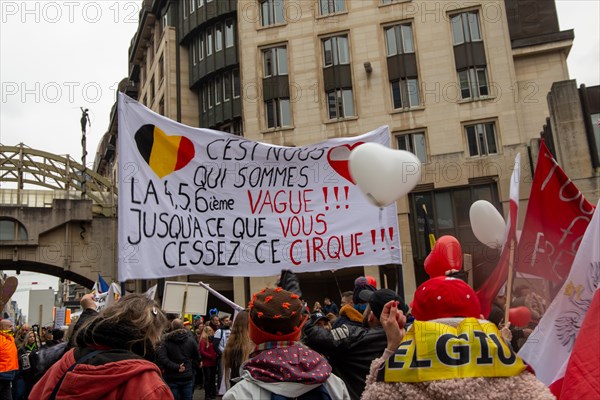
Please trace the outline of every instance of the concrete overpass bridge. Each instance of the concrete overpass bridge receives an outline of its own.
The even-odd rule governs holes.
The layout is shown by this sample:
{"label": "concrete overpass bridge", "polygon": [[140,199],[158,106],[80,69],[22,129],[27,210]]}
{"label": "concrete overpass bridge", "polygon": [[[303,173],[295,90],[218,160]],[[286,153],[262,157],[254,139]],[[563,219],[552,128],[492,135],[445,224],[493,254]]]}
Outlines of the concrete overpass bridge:
{"label": "concrete overpass bridge", "polygon": [[117,190],[114,182],[84,167],[68,156],[61,156],[30,148],[22,144],[18,146],[5,146],[0,144],[0,270],[31,271],[55,276],[72,281],[91,288],[99,273],[109,282],[117,279]]}

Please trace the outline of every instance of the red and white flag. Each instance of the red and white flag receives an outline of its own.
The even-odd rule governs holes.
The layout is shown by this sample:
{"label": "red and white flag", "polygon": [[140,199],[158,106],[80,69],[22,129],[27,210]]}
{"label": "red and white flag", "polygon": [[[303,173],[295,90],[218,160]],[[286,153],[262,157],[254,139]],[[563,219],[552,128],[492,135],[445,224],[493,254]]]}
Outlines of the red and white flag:
{"label": "red and white flag", "polygon": [[578,247],[594,211],[594,206],[585,200],[582,194],[562,170],[542,141],[536,167],[522,233],[519,242],[518,250],[515,256],[515,265],[517,271],[542,277],[561,284],[568,274]]}
{"label": "red and white flag", "polygon": [[[596,289],[592,302],[582,325],[566,369],[560,393],[560,400],[579,400],[589,398],[593,398],[600,399],[600,317],[600,289]],[[557,381],[551,388],[554,393],[558,393],[558,386],[561,381]]]}
{"label": "red and white flag", "polygon": [[[569,274],[560,292],[555,298],[541,320],[539,324],[519,352],[520,356],[533,367],[537,378],[550,387],[555,395],[560,394],[561,381],[565,375],[574,344],[579,340],[578,335],[600,281],[600,217],[599,213],[595,213],[582,239]],[[598,314],[590,316],[597,320]],[[558,209],[555,213],[559,214],[563,211]],[[582,335],[582,341],[588,340]],[[578,398],[590,398],[586,395]],[[583,375],[589,371],[581,371]],[[587,329],[585,335],[590,334]]]}
{"label": "red and white flag", "polygon": [[506,227],[506,237],[498,263],[492,273],[476,293],[480,301],[482,314],[487,317],[491,310],[491,306],[494,299],[507,281],[510,255],[510,249],[512,241],[517,241],[516,231],[518,219],[519,195],[520,169],[520,153],[516,154],[514,167],[510,182],[510,199],[509,216]]}

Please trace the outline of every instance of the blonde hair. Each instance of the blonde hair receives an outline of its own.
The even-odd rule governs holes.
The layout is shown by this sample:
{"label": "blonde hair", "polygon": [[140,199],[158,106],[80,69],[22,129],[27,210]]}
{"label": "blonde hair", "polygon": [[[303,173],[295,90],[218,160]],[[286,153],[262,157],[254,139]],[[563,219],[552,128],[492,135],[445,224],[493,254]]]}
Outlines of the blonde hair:
{"label": "blonde hair", "polygon": [[202,333],[200,340],[200,344],[201,343],[208,345],[208,336],[214,335],[214,331],[210,326],[206,325],[203,330]]}
{"label": "blonde hair", "polygon": [[167,318],[162,310],[153,301],[143,294],[128,294],[115,303],[105,308],[96,316],[85,322],[77,335],[77,344],[80,345],[82,340],[86,344],[90,342],[96,344],[95,335],[99,328],[109,328],[119,326],[128,325],[134,328],[138,334],[125,343],[122,344],[126,350],[133,351],[134,346],[141,344],[143,345],[143,357],[148,351],[148,345],[155,346],[160,342],[162,334],[168,324]]}
{"label": "blonde hair", "polygon": [[248,333],[249,315],[248,310],[243,310],[238,313],[235,319],[222,356],[222,364],[224,376],[224,381],[229,389],[229,382],[232,370],[239,370],[240,366],[248,359],[250,354],[254,348],[254,344],[249,337]]}
{"label": "blonde hair", "polygon": [[28,331],[24,339],[21,344],[20,343],[19,349],[21,349],[25,348],[28,344],[28,340],[30,336],[32,336],[34,340],[33,342],[38,348],[38,346],[34,331],[33,330],[29,330],[31,331]]}

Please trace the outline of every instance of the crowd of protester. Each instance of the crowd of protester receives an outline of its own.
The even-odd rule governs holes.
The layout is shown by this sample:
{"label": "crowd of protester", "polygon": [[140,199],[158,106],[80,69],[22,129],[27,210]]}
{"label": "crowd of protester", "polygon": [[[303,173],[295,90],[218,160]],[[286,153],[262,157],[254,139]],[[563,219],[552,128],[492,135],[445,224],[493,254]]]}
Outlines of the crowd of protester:
{"label": "crowd of protester", "polygon": [[513,304],[530,308],[532,317],[528,326],[516,327],[504,322],[506,298],[502,295],[497,297],[487,320],[481,315],[479,302],[472,288],[460,279],[445,276],[430,279],[417,288],[410,308],[394,290],[379,287],[371,277],[357,277],[352,288],[340,293],[339,307],[330,296],[314,301],[311,308],[303,297],[297,277],[289,271],[284,271],[275,288],[266,288],[253,295],[247,308],[231,316],[211,309],[210,315],[181,319],[179,315],[164,314],[155,302],[142,295],[131,294],[98,312],[91,294],[80,299],[83,311],[78,321],[67,330],[33,327],[25,323],[16,329],[10,320],[0,320],[0,399],[48,399],[72,397],[94,399],[173,399],[192,400],[194,390],[203,389],[206,400],[212,400],[220,396],[225,399],[383,399],[491,398],[552,398],[547,388],[525,369],[499,376],[464,376],[460,379],[441,376],[426,381],[389,378],[398,374],[387,360],[393,355],[402,356],[414,351],[412,362],[418,364],[416,351],[410,347],[411,338],[429,322],[457,329],[467,318],[474,323],[498,327],[498,348],[507,351],[500,357],[513,357],[546,310],[546,301],[528,286],[516,287]]}

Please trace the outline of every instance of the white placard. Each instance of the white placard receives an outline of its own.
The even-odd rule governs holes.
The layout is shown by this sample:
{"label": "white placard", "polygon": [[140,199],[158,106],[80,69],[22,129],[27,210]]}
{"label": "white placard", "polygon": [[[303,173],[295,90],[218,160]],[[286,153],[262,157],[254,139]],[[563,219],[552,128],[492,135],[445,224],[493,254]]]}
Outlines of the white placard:
{"label": "white placard", "polygon": [[[169,313],[179,313],[188,314],[205,315],[207,307],[208,291],[197,283],[181,282],[174,282],[166,281],[164,289],[162,311]],[[184,304],[184,296],[187,292],[185,299],[185,307]]]}
{"label": "white placard", "polygon": [[[29,295],[29,306],[27,318],[27,322],[29,325],[40,324],[40,327],[53,325],[54,311],[54,293],[53,289],[45,289],[43,290],[30,290]],[[41,308],[41,321],[40,318],[40,306]]]}

